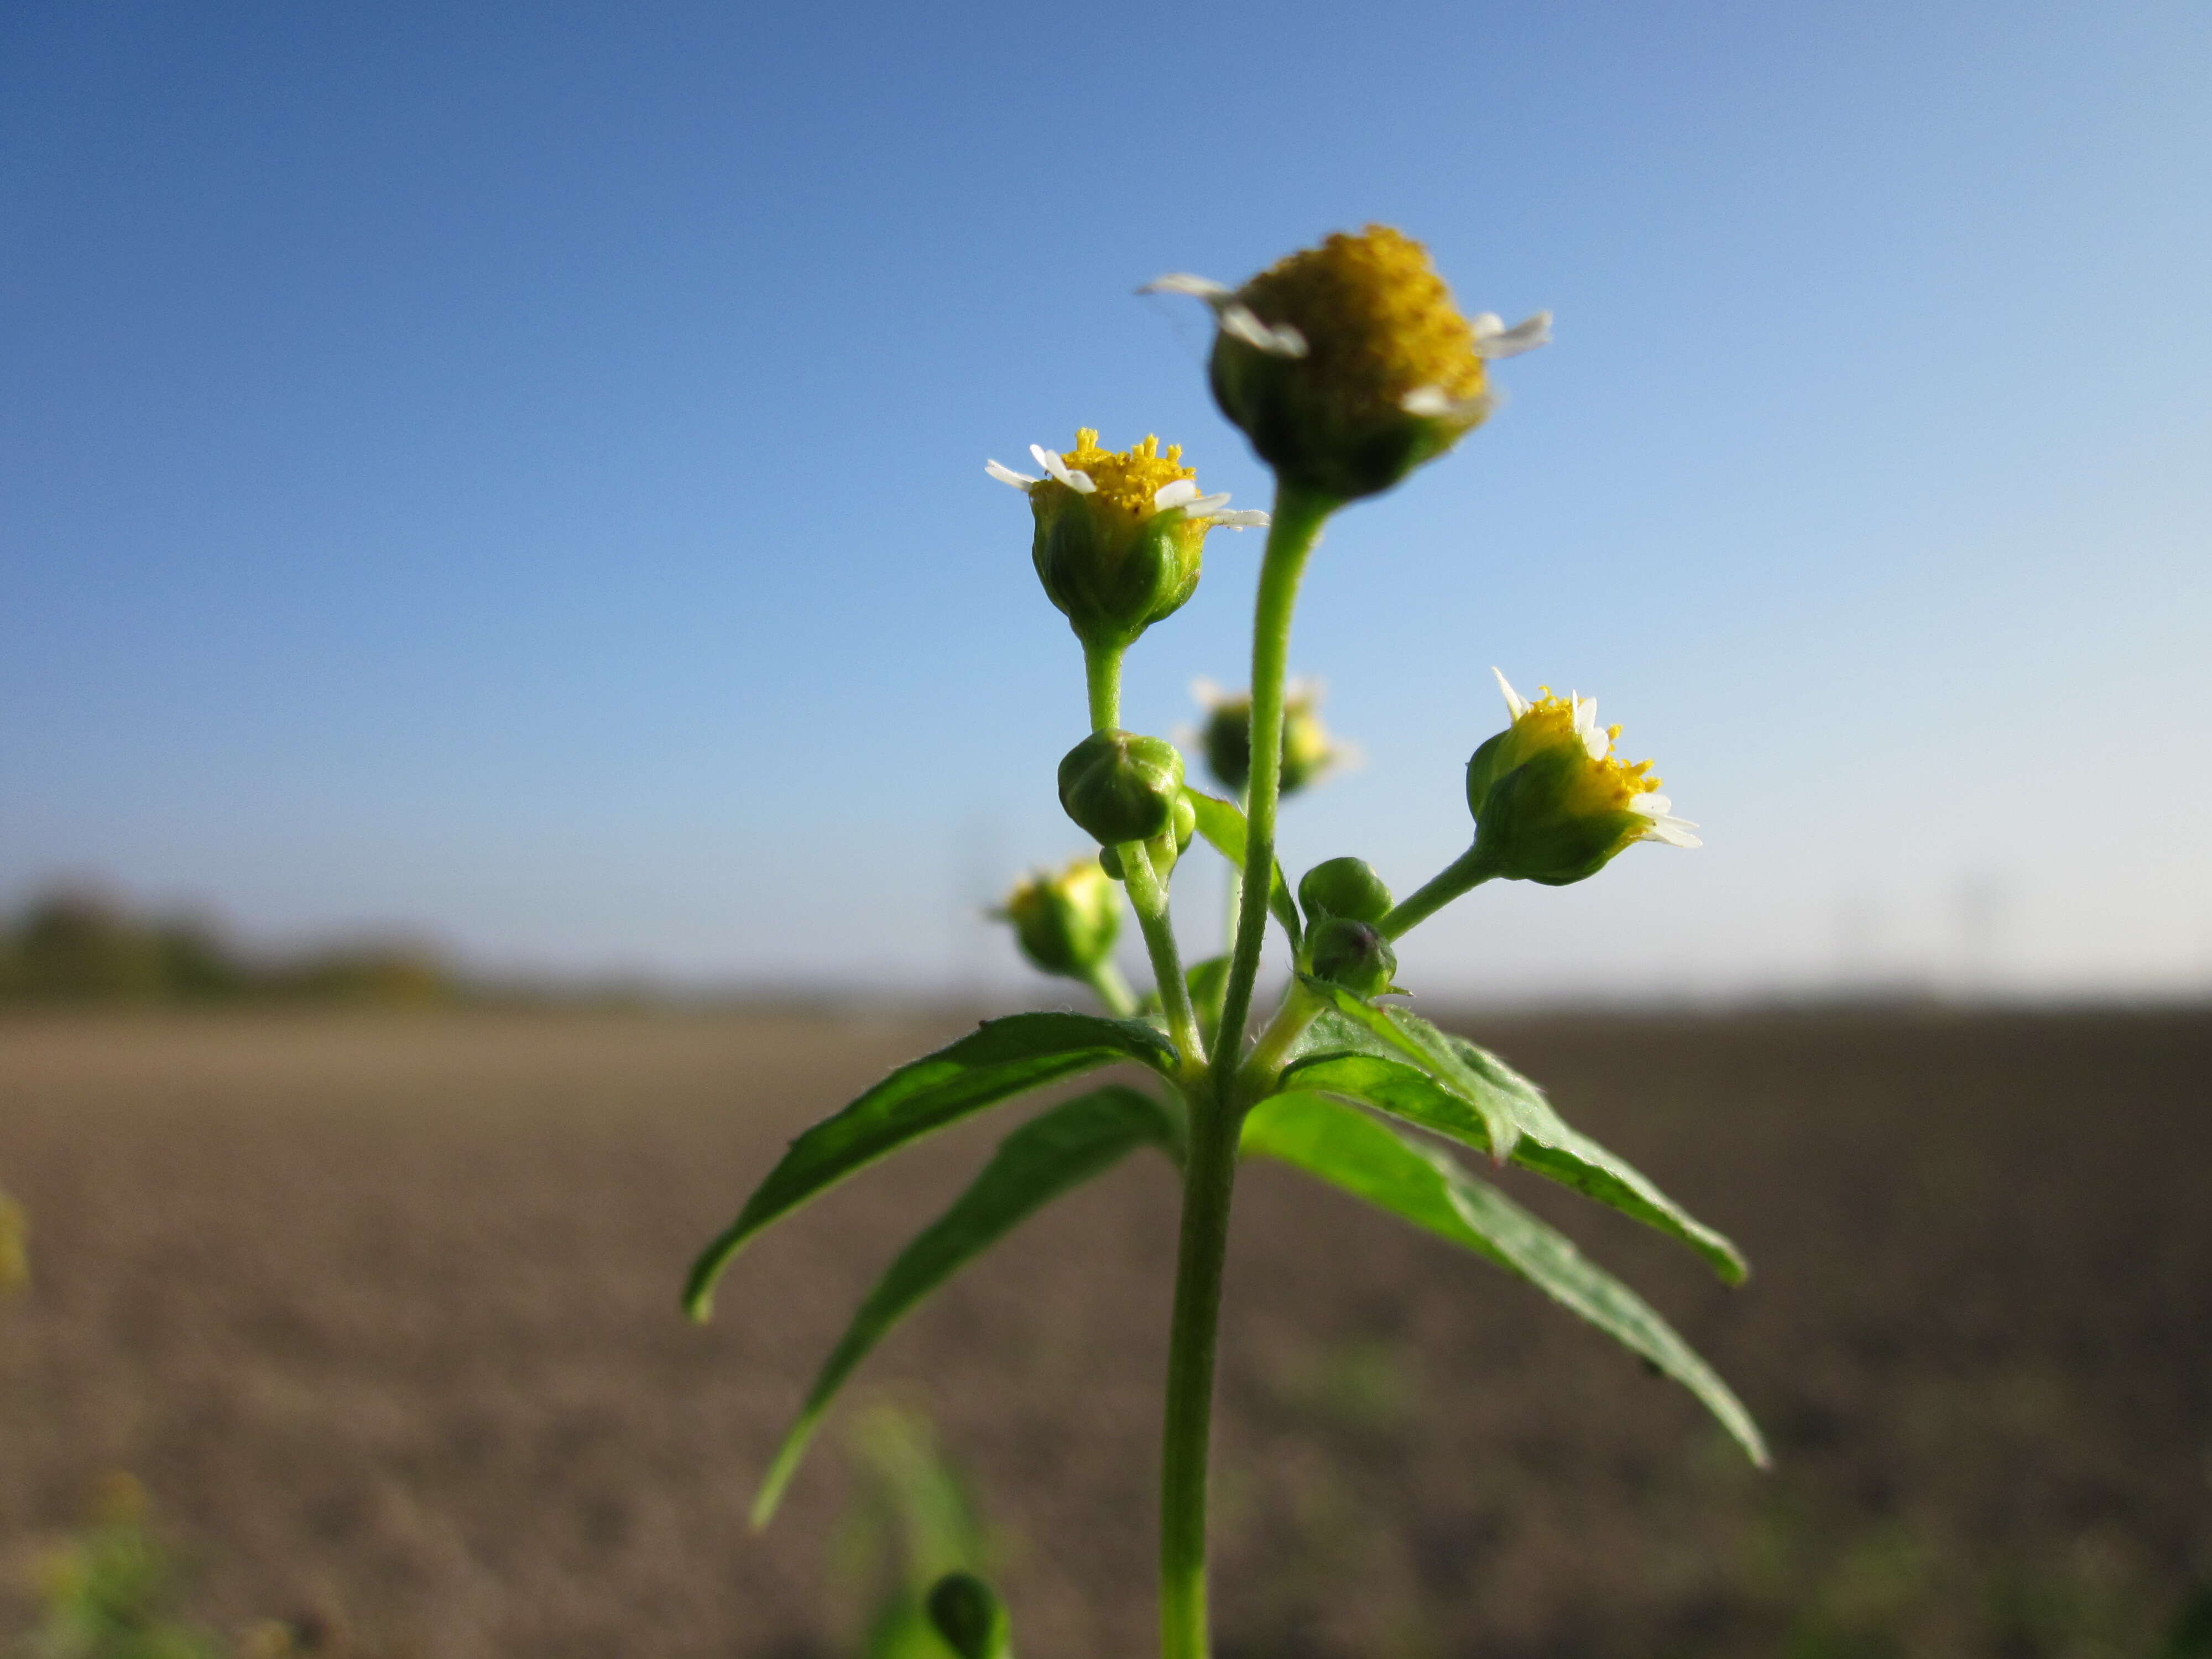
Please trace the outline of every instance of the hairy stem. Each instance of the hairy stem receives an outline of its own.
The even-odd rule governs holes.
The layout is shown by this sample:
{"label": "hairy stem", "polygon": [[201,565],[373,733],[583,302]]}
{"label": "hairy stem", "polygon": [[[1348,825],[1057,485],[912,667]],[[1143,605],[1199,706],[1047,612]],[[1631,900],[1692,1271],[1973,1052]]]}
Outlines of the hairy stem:
{"label": "hairy stem", "polygon": [[1476,860],[1476,848],[1471,845],[1468,850],[1389,912],[1377,926],[1386,939],[1395,939],[1457,897],[1491,877],[1491,872]]}
{"label": "hairy stem", "polygon": [[1255,607],[1252,680],[1251,776],[1245,864],[1230,970],[1212,1073],[1190,1096],[1191,1124],[1170,1348],[1162,1470],[1161,1610],[1163,1659],[1205,1659],[1209,1651],[1206,1574],[1207,1477],[1215,1350],[1241,1113],[1234,1085],[1264,939],[1273,859],[1273,830],[1279,788],[1284,692],[1291,625],[1300,576],[1333,502],[1279,486]]}
{"label": "hairy stem", "polygon": [[1155,872],[1145,842],[1131,842],[1117,849],[1125,873],[1125,884],[1145,939],[1170,1036],[1181,1052],[1185,1072],[1196,1079],[1206,1064],[1206,1051],[1182,965],[1170,915],[1167,890]]}
{"label": "hairy stem", "polygon": [[1092,731],[1101,732],[1119,727],[1121,669],[1126,646],[1103,647],[1084,642],[1086,687]]}

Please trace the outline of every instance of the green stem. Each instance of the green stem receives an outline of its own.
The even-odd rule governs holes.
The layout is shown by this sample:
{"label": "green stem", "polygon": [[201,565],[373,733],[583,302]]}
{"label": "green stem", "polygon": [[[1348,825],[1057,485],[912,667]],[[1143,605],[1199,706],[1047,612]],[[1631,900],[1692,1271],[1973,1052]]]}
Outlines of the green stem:
{"label": "green stem", "polygon": [[1267,921],[1267,903],[1273,866],[1273,830],[1279,789],[1284,692],[1291,625],[1300,576],[1334,502],[1279,486],[1256,600],[1252,680],[1251,778],[1245,864],[1230,970],[1211,1077],[1190,1094],[1191,1125],[1170,1338],[1162,1469],[1161,1611],[1163,1659],[1205,1659],[1210,1650],[1206,1571],[1208,1451],[1218,1313],[1241,1118],[1234,1085]]}
{"label": "green stem", "polygon": [[1084,645],[1087,696],[1092,731],[1101,732],[1116,728],[1120,726],[1120,694],[1122,662],[1127,646],[1096,646],[1086,641]]}
{"label": "green stem", "polygon": [[1185,1072],[1196,1079],[1206,1065],[1206,1051],[1182,965],[1170,915],[1167,890],[1156,875],[1146,843],[1132,842],[1117,849],[1125,874],[1125,884],[1144,936],[1170,1036],[1182,1053]]}
{"label": "green stem", "polygon": [[1491,878],[1492,872],[1477,861],[1475,847],[1471,848],[1388,914],[1377,926],[1385,939],[1395,939],[1462,894]]}
{"label": "green stem", "polygon": [[[1303,569],[1334,502],[1279,484],[1259,584],[1253,645],[1250,763],[1246,842],[1237,927],[1225,990],[1221,1031],[1237,1038],[1222,1043],[1223,1055],[1232,1055],[1241,1045],[1264,942],[1274,855],[1275,826],[1279,793],[1285,687],[1291,622]],[[1216,1093],[1225,1102],[1236,1064],[1233,1058],[1217,1062]]]}
{"label": "green stem", "polygon": [[[1209,1081],[1189,1096],[1191,1119],[1168,1370],[1162,1497],[1162,1568],[1160,1607],[1163,1659],[1204,1659],[1209,1651],[1206,1536],[1207,1461],[1218,1312],[1237,1156],[1238,1118],[1220,1107]],[[1222,1054],[1233,1054],[1236,1046],[1224,1038]]]}
{"label": "green stem", "polygon": [[1117,1017],[1128,1018],[1135,1013],[1139,1006],[1138,1000],[1121,975],[1110,960],[1103,960],[1083,975],[1083,981],[1107,1008]]}
{"label": "green stem", "polygon": [[1293,1043],[1327,1004],[1302,981],[1295,980],[1239,1070],[1237,1098],[1246,1106],[1263,1097],[1272,1087]]}

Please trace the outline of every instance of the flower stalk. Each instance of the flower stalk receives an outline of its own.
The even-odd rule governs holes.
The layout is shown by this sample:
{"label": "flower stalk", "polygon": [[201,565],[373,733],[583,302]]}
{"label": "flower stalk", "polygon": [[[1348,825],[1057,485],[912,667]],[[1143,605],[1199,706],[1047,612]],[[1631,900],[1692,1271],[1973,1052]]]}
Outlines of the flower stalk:
{"label": "flower stalk", "polygon": [[1334,501],[1285,485],[1279,489],[1260,577],[1252,660],[1252,761],[1245,864],[1224,1006],[1211,1073],[1189,1100],[1191,1123],[1170,1337],[1163,1446],[1161,1551],[1161,1626],[1164,1659],[1203,1659],[1207,1653],[1206,1519],[1211,1419],[1220,1295],[1243,1106],[1236,1085],[1267,923],[1281,766],[1281,738],[1289,643],[1299,581]]}

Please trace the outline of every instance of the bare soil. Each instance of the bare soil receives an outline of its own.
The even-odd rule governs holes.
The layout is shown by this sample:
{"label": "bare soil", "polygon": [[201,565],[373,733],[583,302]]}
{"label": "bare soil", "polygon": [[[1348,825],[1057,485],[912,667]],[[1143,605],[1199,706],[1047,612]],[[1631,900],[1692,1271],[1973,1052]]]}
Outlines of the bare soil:
{"label": "bare soil", "polygon": [[[1568,1656],[2143,1656],[2190,1589],[2212,1577],[2212,1016],[1866,1014],[1478,1020],[1466,1027],[1547,1084],[1569,1120],[1618,1148],[1747,1249],[1756,1278],[1729,1292],[1668,1242],[1514,1174],[1506,1182],[1656,1302],[1734,1382],[1776,1441],[1777,1471],[1751,1472],[1685,1397],[1521,1285],[1274,1167],[1254,1166],[1240,1188],[1222,1361],[1218,1599],[1224,1657]],[[193,1571],[192,1612],[218,1629],[311,1610],[386,1651],[446,1656],[829,1656],[851,1648],[823,1557],[848,1484],[832,1432],[764,1538],[744,1527],[751,1483],[842,1318],[902,1242],[960,1185],[1013,1116],[965,1127],[847,1185],[742,1258],[707,1329],[677,1316],[680,1272],[796,1130],[963,1022],[917,1017],[307,1013],[0,1021],[0,1181],[33,1218],[32,1288],[0,1307],[0,1562],[70,1529],[105,1471],[136,1474]],[[1151,1505],[1176,1200],[1166,1168],[1136,1160],[1040,1218],[895,1334],[863,1375],[927,1406],[1008,1541],[1003,1578],[1028,1656],[1139,1655],[1151,1650]],[[0,1639],[27,1622],[27,1595],[12,1574],[0,1583]]]}

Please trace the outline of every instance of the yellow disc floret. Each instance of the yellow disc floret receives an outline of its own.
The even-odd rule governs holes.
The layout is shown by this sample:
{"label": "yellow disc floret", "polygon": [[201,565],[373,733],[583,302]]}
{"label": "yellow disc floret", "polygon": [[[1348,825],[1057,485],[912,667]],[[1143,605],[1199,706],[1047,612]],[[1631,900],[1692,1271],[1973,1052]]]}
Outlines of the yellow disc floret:
{"label": "yellow disc floret", "polygon": [[1407,392],[1434,386],[1455,401],[1474,398],[1485,390],[1485,366],[1474,350],[1474,335],[1421,244],[1388,227],[1370,224],[1360,234],[1333,234],[1319,246],[1291,254],[1252,279],[1237,296],[1271,326],[1291,325],[1304,337],[1314,384],[1337,403],[1343,418],[1382,417],[1397,415]]}
{"label": "yellow disc floret", "polygon": [[1618,724],[1606,727],[1604,752],[1593,757],[1588,752],[1594,744],[1577,723],[1577,700],[1553,696],[1547,687],[1538,687],[1538,697],[1514,720],[1502,769],[1508,769],[1545,749],[1571,744],[1582,750],[1586,762],[1574,770],[1571,805],[1578,810],[1596,811],[1620,810],[1636,797],[1659,790],[1662,780],[1650,774],[1651,760],[1629,763],[1612,751],[1622,728]]}
{"label": "yellow disc floret", "polygon": [[1156,435],[1150,435],[1125,453],[1101,449],[1096,428],[1079,428],[1075,447],[1061,457],[1067,468],[1088,474],[1097,489],[1090,499],[1094,509],[1103,507],[1137,521],[1151,516],[1155,494],[1166,484],[1195,477],[1194,469],[1181,465],[1181,446],[1170,446],[1162,453]]}

